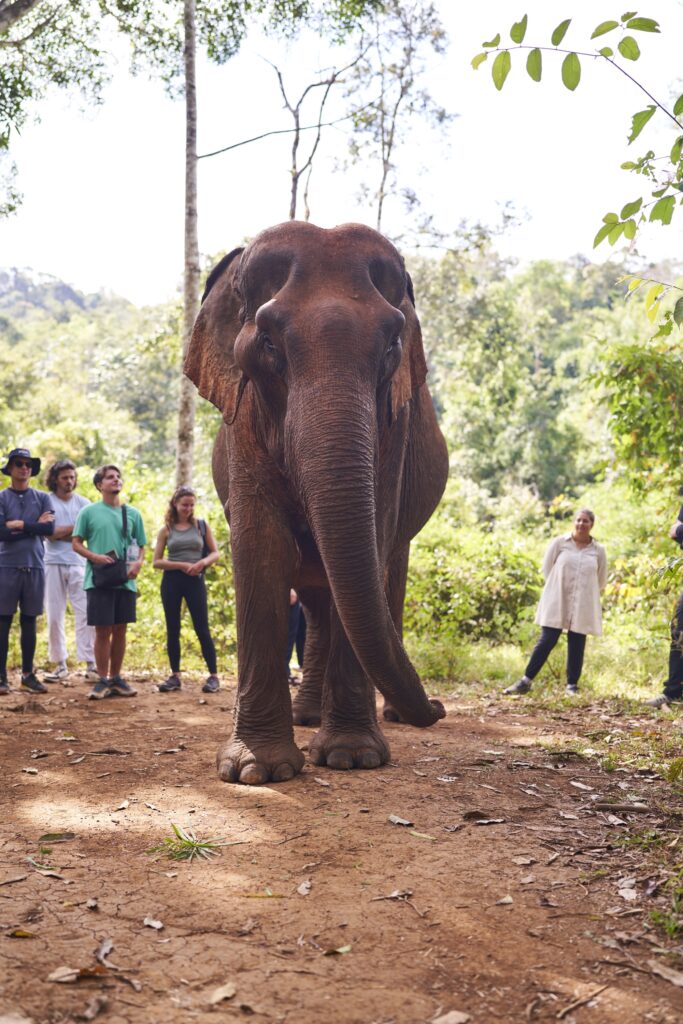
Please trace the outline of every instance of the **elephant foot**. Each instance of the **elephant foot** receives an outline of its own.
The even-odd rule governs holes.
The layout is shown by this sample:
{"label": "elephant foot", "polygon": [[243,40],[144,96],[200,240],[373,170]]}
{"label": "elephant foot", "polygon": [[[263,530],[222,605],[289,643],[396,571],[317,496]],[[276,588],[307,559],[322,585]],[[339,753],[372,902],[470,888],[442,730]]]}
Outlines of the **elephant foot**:
{"label": "elephant foot", "polygon": [[382,711],[382,716],[384,720],[389,722],[400,723],[404,722],[399,713],[389,702],[385,701]]}
{"label": "elephant foot", "polygon": [[303,692],[299,692],[292,703],[292,719],[294,725],[307,726],[319,726],[321,723],[321,717],[320,698],[318,695],[312,696],[308,696]]}
{"label": "elephant foot", "polygon": [[374,769],[388,762],[390,758],[389,746],[378,727],[368,727],[368,729],[347,732],[335,731],[323,728],[315,734],[309,745],[309,755],[313,764],[320,766],[326,765],[330,768],[338,770],[361,769]]}
{"label": "elephant foot", "polygon": [[248,744],[234,736],[219,748],[216,759],[219,778],[225,782],[249,785],[260,785],[288,781],[301,771],[305,758],[293,741],[282,740],[269,744],[261,742]]}

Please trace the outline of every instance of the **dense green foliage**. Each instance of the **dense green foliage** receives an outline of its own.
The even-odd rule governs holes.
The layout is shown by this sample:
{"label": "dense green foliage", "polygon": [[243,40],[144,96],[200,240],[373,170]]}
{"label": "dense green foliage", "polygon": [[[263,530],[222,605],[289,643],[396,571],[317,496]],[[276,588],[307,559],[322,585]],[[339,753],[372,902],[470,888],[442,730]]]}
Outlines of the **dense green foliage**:
{"label": "dense green foliage", "polygon": [[[533,619],[541,581],[539,565],[547,541],[567,529],[577,502],[596,508],[596,536],[607,545],[611,574],[605,596],[606,638],[588,644],[587,680],[617,693],[652,690],[665,668],[668,618],[678,575],[672,571],[653,587],[655,569],[677,553],[667,535],[676,511],[681,454],[679,355],[662,338],[660,350],[643,347],[641,313],[622,301],[611,267],[596,267],[579,260],[562,263],[540,262],[514,273],[481,237],[437,261],[409,260],[429,363],[431,387],[451,454],[451,480],[440,509],[413,545],[405,620],[406,640],[423,674],[431,680],[502,682],[521,669],[535,634]],[[81,466],[82,491],[92,497],[91,470],[105,458],[124,467],[127,500],[141,509],[152,545],[173,485],[173,434],[180,349],[178,305],[141,309],[108,294],[85,295],[57,280],[26,272],[0,272],[0,433],[4,450],[24,442],[46,460],[69,455]],[[210,449],[219,414],[202,401],[198,414],[196,473],[200,510],[216,531],[225,557],[207,574],[212,624],[223,670],[234,669],[235,639],[228,531],[210,479]],[[139,624],[132,632],[128,664],[163,672],[165,631],[159,593],[160,576],[147,565],[140,579]],[[185,667],[201,669],[201,656],[187,623]],[[561,675],[562,650],[551,658],[548,682]],[[642,433],[637,459],[631,449]],[[43,631],[39,657],[46,657]]]}

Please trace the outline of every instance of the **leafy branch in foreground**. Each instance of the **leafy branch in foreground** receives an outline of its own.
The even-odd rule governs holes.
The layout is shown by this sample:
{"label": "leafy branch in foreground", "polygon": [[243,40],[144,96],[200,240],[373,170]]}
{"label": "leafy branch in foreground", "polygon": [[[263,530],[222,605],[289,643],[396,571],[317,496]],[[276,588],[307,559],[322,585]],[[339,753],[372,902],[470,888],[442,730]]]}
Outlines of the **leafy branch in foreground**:
{"label": "leafy branch in foreground", "polygon": [[677,205],[683,205],[683,93],[677,98],[671,111],[615,60],[617,56],[632,62],[639,59],[641,51],[633,32],[660,33],[658,22],[629,11],[623,14],[619,20],[606,20],[597,25],[591,35],[591,40],[620,30],[621,34],[614,51],[613,46],[604,46],[592,52],[559,49],[572,20],[566,18],[551,33],[550,46],[524,45],[528,21],[527,15],[511,26],[510,35],[513,47],[501,47],[500,32],[482,46],[486,49],[474,57],[471,63],[475,70],[487,61],[489,53],[497,54],[492,63],[492,76],[495,87],[501,91],[512,66],[511,49],[529,50],[525,69],[533,81],[541,82],[543,53],[564,53],[561,70],[562,83],[573,92],[581,80],[581,58],[605,61],[635,84],[652,101],[646,108],[633,114],[628,141],[629,145],[638,137],[658,109],[674,124],[677,133],[668,155],[657,157],[652,149],[636,160],[623,163],[622,168],[644,176],[652,185],[651,202],[645,203],[642,196],[624,205],[620,214],[612,212],[606,214],[594,240],[594,248],[605,239],[614,246],[622,235],[629,241],[634,239],[640,225],[647,221],[669,225]]}
{"label": "leafy branch in foreground", "polygon": [[165,837],[160,844],[147,850],[147,854],[161,854],[172,860],[185,860],[192,861],[196,856],[209,860],[220,853],[219,848],[230,845],[239,845],[239,843],[229,843],[223,838],[214,837],[204,840],[198,839],[194,832],[188,828],[184,829],[176,824],[171,824],[175,837]]}

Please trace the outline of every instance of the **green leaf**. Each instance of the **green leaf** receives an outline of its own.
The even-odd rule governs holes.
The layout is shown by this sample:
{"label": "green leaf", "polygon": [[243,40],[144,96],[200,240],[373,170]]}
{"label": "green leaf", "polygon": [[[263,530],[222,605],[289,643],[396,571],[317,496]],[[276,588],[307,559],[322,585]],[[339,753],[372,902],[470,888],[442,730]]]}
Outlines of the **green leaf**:
{"label": "green leaf", "polygon": [[630,219],[625,222],[624,230],[624,234],[627,239],[631,240],[635,237],[637,230],[637,225],[635,220]]}
{"label": "green leaf", "polygon": [[683,150],[683,136],[679,136],[675,141],[670,154],[670,161],[675,164],[680,161]]}
{"label": "green leaf", "polygon": [[676,101],[673,108],[673,112],[676,117],[683,113],[683,94],[681,94]]}
{"label": "green leaf", "polygon": [[625,36],[618,42],[618,49],[624,58],[635,61],[640,57],[640,51],[637,41],[631,36]]}
{"label": "green leaf", "polygon": [[658,200],[651,210],[650,217],[650,223],[659,220],[664,225],[669,225],[673,215],[675,204],[675,196],[669,195]]}
{"label": "green leaf", "polygon": [[580,82],[581,70],[579,58],[575,53],[569,53],[565,58],[562,64],[562,80],[566,88],[573,92]]}
{"label": "green leaf", "polygon": [[511,65],[511,59],[509,51],[505,50],[497,54],[492,67],[492,75],[495,86],[497,90],[501,90],[509,73]]}
{"label": "green leaf", "polygon": [[655,284],[648,290],[645,302],[646,308],[650,309],[656,302],[664,290],[665,285],[657,283]]}
{"label": "green leaf", "polygon": [[619,22],[615,21],[605,21],[598,25],[591,35],[590,39],[596,38],[611,31],[619,26]]}
{"label": "green leaf", "polygon": [[624,23],[635,17],[637,12],[625,12],[621,17],[621,22]]}
{"label": "green leaf", "polygon": [[658,22],[652,19],[639,17],[635,17],[627,21],[626,27],[632,30],[656,33],[660,32]]}
{"label": "green leaf", "polygon": [[558,46],[562,41],[566,33],[572,19],[566,19],[557,26],[552,33],[551,40],[553,46]]}
{"label": "green leaf", "polygon": [[642,197],[634,201],[626,204],[625,204],[621,211],[621,219],[626,220],[639,211],[642,205]]}
{"label": "green leaf", "polygon": [[613,49],[609,47],[604,47],[599,50],[599,54],[605,57],[612,57],[614,53]]}
{"label": "green leaf", "polygon": [[542,73],[542,56],[540,48],[534,48],[529,53],[526,66],[529,76],[536,82],[540,82]]}
{"label": "green leaf", "polygon": [[513,24],[510,31],[510,35],[513,42],[520,44],[522,43],[526,33],[528,19],[526,13],[521,20]]}
{"label": "green leaf", "polygon": [[608,240],[611,245],[614,245],[618,240],[625,228],[625,223],[617,223],[616,225],[612,226],[608,234]]}
{"label": "green leaf", "polygon": [[476,70],[481,64],[487,60],[488,54],[484,52],[478,54],[472,59],[471,63],[472,67]]}
{"label": "green leaf", "polygon": [[482,45],[487,48],[495,48],[499,46],[500,40],[500,32],[494,38],[494,39],[489,42],[483,42]]}
{"label": "green leaf", "polygon": [[612,225],[618,222],[619,218],[617,214],[612,212],[606,214],[603,218],[603,223]]}
{"label": "green leaf", "polygon": [[593,248],[597,247],[607,236],[612,228],[612,225],[608,223],[609,224],[603,224],[597,233],[594,240],[593,244]]}
{"label": "green leaf", "polygon": [[655,112],[656,108],[655,105],[649,105],[646,109],[633,115],[631,133],[628,138],[628,142],[631,143],[636,139]]}
{"label": "green leaf", "polygon": [[628,288],[628,292],[632,292],[638,288],[643,282],[643,280],[639,278],[634,277],[629,281]]}
{"label": "green leaf", "polygon": [[675,322],[678,327],[683,327],[683,295],[677,301],[674,308],[673,313],[673,318]]}

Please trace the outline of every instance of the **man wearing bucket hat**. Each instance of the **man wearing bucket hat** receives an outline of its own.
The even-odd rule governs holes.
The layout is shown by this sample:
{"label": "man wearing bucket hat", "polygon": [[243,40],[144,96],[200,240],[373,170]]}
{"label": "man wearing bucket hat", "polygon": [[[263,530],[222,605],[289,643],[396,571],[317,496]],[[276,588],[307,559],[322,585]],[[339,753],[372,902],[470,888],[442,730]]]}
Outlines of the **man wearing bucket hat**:
{"label": "man wearing bucket hat", "polygon": [[49,496],[29,486],[29,479],[40,472],[40,459],[32,457],[27,448],[15,448],[9,454],[0,471],[10,478],[10,485],[0,492],[0,695],[8,694],[7,663],[10,630],[16,609],[20,608],[20,637],[22,664],[21,689],[31,693],[45,693],[48,689],[34,676],[33,665],[36,642],[36,618],[43,612],[44,584],[44,550],[42,537],[52,535],[54,528],[54,512]]}

